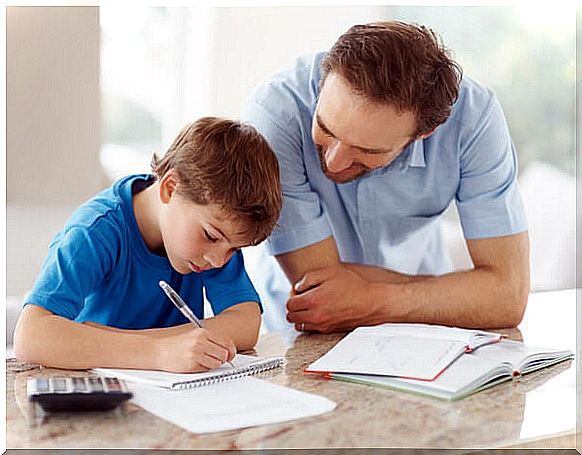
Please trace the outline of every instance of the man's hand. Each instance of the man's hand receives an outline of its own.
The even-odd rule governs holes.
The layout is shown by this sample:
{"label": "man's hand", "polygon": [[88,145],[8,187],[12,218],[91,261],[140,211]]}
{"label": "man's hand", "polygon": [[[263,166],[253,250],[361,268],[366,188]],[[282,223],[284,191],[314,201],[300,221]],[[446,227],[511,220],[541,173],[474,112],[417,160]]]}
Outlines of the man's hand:
{"label": "man's hand", "polygon": [[351,330],[369,320],[373,309],[365,299],[370,283],[356,273],[349,270],[345,265],[341,264],[307,272],[295,285],[287,304],[287,320],[295,325],[296,330],[323,332],[327,333]]}

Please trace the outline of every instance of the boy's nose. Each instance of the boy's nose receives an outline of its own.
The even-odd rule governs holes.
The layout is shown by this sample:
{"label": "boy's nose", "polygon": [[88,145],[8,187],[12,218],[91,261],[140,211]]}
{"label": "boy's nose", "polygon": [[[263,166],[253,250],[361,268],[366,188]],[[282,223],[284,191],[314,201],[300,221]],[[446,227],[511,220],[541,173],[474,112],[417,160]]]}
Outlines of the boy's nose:
{"label": "boy's nose", "polygon": [[330,172],[337,173],[342,171],[350,167],[353,163],[347,147],[343,146],[340,141],[336,141],[329,146],[325,154],[326,165]]}
{"label": "boy's nose", "polygon": [[226,252],[226,254],[219,252],[208,252],[204,257],[205,260],[214,268],[218,268],[222,267],[227,261],[228,259],[228,255]]}

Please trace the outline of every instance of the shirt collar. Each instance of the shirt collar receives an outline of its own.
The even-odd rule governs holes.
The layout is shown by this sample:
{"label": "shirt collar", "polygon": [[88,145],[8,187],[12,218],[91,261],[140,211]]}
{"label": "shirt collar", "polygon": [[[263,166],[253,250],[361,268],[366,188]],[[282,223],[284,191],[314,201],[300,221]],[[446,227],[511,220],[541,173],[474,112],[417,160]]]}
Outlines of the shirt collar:
{"label": "shirt collar", "polygon": [[408,165],[410,167],[418,167],[422,168],[426,167],[424,148],[424,139],[420,139],[415,141],[412,145],[412,151],[409,158]]}

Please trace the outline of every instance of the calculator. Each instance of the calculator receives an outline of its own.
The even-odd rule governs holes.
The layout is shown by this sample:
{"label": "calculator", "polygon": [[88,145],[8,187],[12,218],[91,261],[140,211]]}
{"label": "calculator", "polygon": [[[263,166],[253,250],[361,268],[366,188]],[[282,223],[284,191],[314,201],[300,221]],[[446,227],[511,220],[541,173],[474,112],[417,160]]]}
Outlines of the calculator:
{"label": "calculator", "polygon": [[133,396],[124,382],[116,378],[90,377],[40,377],[27,379],[27,394],[30,401],[39,405],[47,412],[81,412],[104,411],[112,410]]}

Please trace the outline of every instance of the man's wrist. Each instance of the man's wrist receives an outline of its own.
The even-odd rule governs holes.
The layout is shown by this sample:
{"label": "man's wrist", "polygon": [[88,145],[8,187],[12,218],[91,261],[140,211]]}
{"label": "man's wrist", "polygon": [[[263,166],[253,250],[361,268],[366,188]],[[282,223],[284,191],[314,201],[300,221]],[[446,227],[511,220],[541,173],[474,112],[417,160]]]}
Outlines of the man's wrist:
{"label": "man's wrist", "polygon": [[401,303],[403,298],[406,285],[389,283],[370,282],[367,293],[367,302],[369,310],[367,325],[374,325],[389,322],[400,322],[404,320],[404,316]]}

